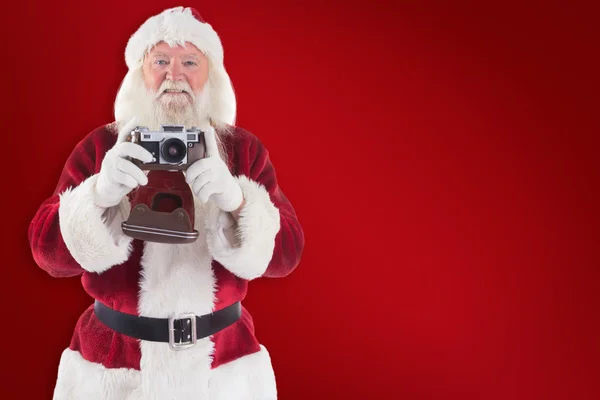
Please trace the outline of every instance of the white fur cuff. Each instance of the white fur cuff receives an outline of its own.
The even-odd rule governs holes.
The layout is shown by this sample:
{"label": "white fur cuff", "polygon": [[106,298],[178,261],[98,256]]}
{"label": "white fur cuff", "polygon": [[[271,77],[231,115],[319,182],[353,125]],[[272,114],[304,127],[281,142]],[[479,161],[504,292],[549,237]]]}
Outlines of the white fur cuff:
{"label": "white fur cuff", "polygon": [[84,269],[90,272],[102,272],[127,260],[131,251],[130,244],[133,239],[123,234],[120,225],[128,216],[128,201],[126,197],[117,207],[105,209],[96,205],[93,200],[93,192],[98,175],[93,175],[74,188],[70,188],[60,194],[59,217],[60,230],[65,244],[73,257],[80,265]]}
{"label": "white fur cuff", "polygon": [[233,225],[234,233],[228,235],[229,225],[224,217],[225,213],[215,207],[209,211],[207,225],[207,240],[209,249],[215,260],[240,278],[250,280],[260,277],[266,270],[272,258],[275,245],[275,238],[280,228],[280,218],[279,211],[272,202],[268,193],[262,185],[243,176],[238,176],[236,180],[242,189],[245,200],[245,204],[241,211],[237,226]]}

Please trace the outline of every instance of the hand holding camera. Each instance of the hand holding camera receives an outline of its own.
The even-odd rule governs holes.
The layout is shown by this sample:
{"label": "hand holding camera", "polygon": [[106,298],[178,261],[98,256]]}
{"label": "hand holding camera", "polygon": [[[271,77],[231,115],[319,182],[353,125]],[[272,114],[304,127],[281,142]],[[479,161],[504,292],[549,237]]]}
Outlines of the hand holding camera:
{"label": "hand holding camera", "polygon": [[206,203],[209,199],[213,200],[220,209],[227,212],[235,211],[243,203],[243,193],[240,186],[230,172],[227,166],[219,155],[214,129],[209,129],[204,135],[206,151],[206,157],[195,162],[186,170],[186,182],[190,184],[194,193],[202,203]]}
{"label": "hand holding camera", "polygon": [[[122,186],[110,188],[115,192],[125,193],[133,186],[140,184],[146,186],[139,189],[132,201],[132,210],[127,221],[122,222],[123,232],[132,237],[145,241],[164,243],[192,243],[199,237],[198,229],[194,229],[195,218],[194,193],[203,204],[212,199],[221,210],[232,212],[237,210],[243,202],[243,191],[220,156],[214,129],[210,128],[205,132],[193,127],[187,129],[182,125],[162,125],[158,131],[152,131],[143,126],[128,126],[128,140],[120,145],[107,159],[106,175],[113,179],[105,179],[101,182],[117,182]],[[165,209],[160,206],[165,199],[170,206]],[[118,158],[118,156],[128,157],[131,161]],[[147,177],[143,170],[149,171]]]}
{"label": "hand holding camera", "polygon": [[185,171],[186,181],[200,201],[205,204],[210,198],[224,211],[235,211],[242,204],[243,198],[242,190],[233,177],[224,161],[220,158],[214,128],[209,128],[205,133],[194,127],[187,129],[182,125],[162,125],[160,131],[151,131],[144,127],[138,127],[131,132],[130,140],[149,151],[153,157],[151,161],[140,162],[133,160],[138,167],[144,170]]}
{"label": "hand holding camera", "polygon": [[[153,159],[152,154],[142,147],[130,142],[123,142],[118,144],[106,153],[96,182],[95,193],[94,199],[97,205],[108,208],[116,205],[132,190],[138,186],[147,184],[148,180],[144,172],[130,160],[135,159],[144,162],[149,162]],[[134,121],[132,121],[122,129],[126,130],[131,130]]]}

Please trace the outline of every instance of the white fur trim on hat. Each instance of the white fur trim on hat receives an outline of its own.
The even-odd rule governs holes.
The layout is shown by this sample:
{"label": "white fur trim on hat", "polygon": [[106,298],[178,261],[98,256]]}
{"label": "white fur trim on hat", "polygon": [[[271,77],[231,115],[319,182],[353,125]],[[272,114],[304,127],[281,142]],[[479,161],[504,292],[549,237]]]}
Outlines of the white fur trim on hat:
{"label": "white fur trim on hat", "polygon": [[211,25],[205,22],[196,10],[191,8],[175,7],[164,11],[147,19],[130,38],[127,44],[125,52],[125,60],[129,69],[134,69],[140,65],[146,52],[159,42],[163,41],[172,46],[182,45],[186,42],[192,43],[210,59],[215,64],[220,66],[223,62],[223,49],[221,41],[218,35]]}

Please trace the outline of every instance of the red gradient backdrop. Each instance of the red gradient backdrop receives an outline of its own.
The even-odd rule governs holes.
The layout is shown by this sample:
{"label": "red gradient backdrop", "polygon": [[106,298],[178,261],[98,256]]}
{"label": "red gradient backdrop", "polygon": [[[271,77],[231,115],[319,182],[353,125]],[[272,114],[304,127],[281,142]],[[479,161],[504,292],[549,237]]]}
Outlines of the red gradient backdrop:
{"label": "red gradient backdrop", "polygon": [[[284,191],[293,202],[304,227],[307,241],[302,265],[288,278],[252,282],[246,304],[255,318],[258,337],[271,350],[282,400],[313,399],[564,399],[590,400],[600,398],[599,293],[599,204],[597,36],[592,10],[576,4],[533,3],[395,2],[330,1],[281,2],[231,1],[191,1],[222,35],[226,62],[239,96],[239,124],[260,136],[270,151]],[[78,315],[91,303],[77,279],[53,279],[37,268],[30,255],[25,231],[37,207],[52,191],[65,160],[77,141],[95,127],[111,121],[113,97],[125,72],[123,53],[127,37],[150,15],[178,3],[167,1],[13,2],[3,10],[3,158],[5,182],[3,186],[3,272],[0,293],[3,308],[1,381],[1,398],[51,399],[60,353],[67,346]]]}

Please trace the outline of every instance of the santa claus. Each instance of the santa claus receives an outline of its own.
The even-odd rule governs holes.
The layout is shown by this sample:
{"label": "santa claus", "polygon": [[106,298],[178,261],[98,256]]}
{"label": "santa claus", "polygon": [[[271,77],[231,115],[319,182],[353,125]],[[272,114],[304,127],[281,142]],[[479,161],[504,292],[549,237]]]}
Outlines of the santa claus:
{"label": "santa claus", "polygon": [[[92,131],[78,143],[66,162],[53,195],[42,203],[28,230],[34,260],[53,277],[81,277],[82,286],[96,301],[80,316],[69,346],[62,353],[54,395],[54,400],[135,399],[211,399],[277,399],[276,381],[269,353],[256,337],[252,318],[241,302],[245,297],[249,281],[261,277],[285,277],[298,266],[304,244],[303,232],[293,207],[280,189],[268,152],[256,136],[235,125],[236,101],[230,80],[223,63],[223,50],[219,37],[194,9],[177,7],[149,18],[131,37],[124,52],[128,70],[115,100],[115,121]],[[156,130],[166,123],[198,127],[206,136],[206,158],[194,162],[184,174],[194,199],[194,224],[199,236],[193,243],[171,244],[140,240],[124,234],[121,224],[130,216],[133,193],[148,183],[148,175],[131,161],[150,162],[152,154],[126,137],[138,124]]]}

